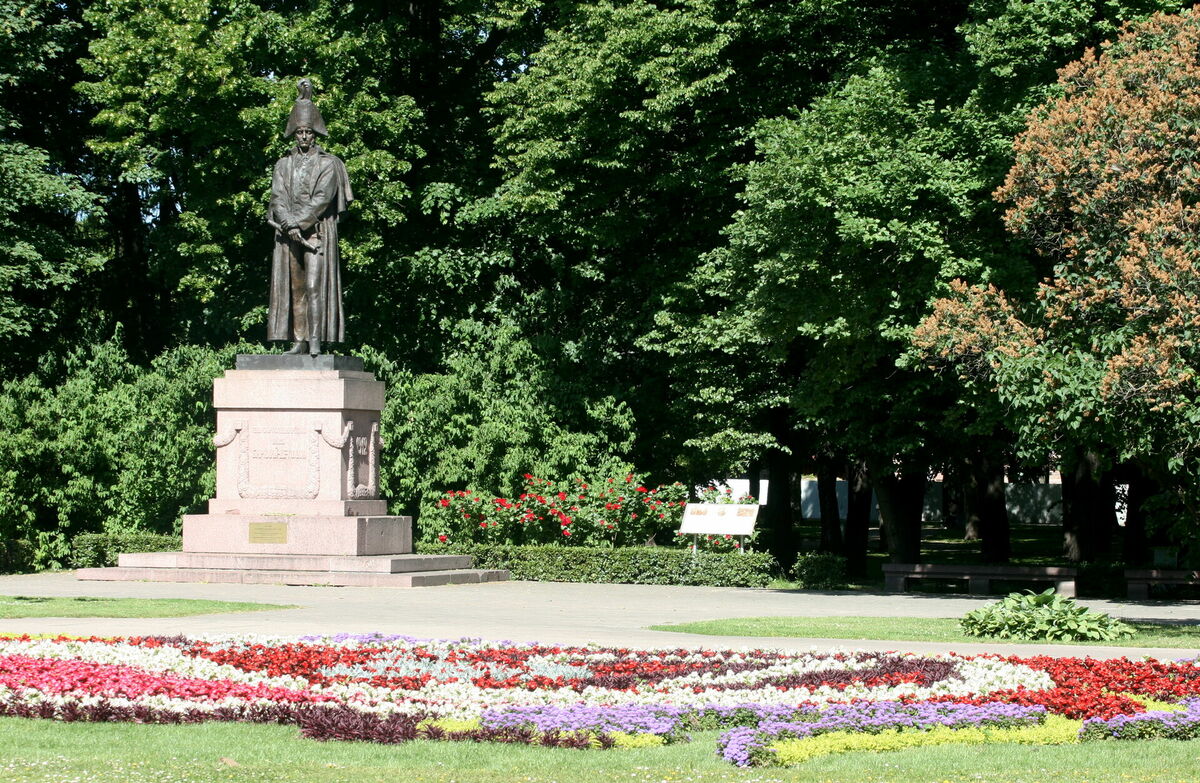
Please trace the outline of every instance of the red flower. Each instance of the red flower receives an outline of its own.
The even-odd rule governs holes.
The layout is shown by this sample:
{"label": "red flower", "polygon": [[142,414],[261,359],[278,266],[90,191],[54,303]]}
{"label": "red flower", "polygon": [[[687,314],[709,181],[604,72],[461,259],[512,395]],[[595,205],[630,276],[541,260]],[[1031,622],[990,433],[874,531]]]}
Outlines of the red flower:
{"label": "red flower", "polygon": [[438,535],[438,541],[442,543],[445,543],[448,539],[446,535],[445,534],[442,534]]}
{"label": "red flower", "polygon": [[567,528],[564,527],[562,530],[562,535],[565,536],[569,537],[571,535],[571,531]]}
{"label": "red flower", "polygon": [[449,499],[444,498],[439,501],[439,505],[444,508],[449,507],[451,503]]}

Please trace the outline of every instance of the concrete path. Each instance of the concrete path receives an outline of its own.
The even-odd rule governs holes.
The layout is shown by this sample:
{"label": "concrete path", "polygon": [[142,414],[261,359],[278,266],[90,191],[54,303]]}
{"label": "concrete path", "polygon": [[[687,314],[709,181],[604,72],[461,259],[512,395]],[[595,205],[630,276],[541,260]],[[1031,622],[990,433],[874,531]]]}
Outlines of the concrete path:
{"label": "concrete path", "polygon": [[[955,617],[997,599],[921,594],[785,591],[762,589],[512,582],[405,589],[337,587],[254,586],[211,584],[77,581],[70,572],[0,576],[0,595],[192,598],[298,605],[295,609],[154,619],[61,618],[0,620],[0,632],[114,635],[251,633],[286,635],[356,632],[401,633],[423,638],[481,637],[486,639],[643,647],[774,648],[793,650],[834,647],[929,652],[1032,654],[1179,658],[1200,655],[1200,650],[977,643],[963,644],[888,641],[708,636],[646,630],[647,626],[710,619],[765,616],[850,616]],[[1084,600],[1080,603],[1121,618],[1200,623],[1200,602]]]}

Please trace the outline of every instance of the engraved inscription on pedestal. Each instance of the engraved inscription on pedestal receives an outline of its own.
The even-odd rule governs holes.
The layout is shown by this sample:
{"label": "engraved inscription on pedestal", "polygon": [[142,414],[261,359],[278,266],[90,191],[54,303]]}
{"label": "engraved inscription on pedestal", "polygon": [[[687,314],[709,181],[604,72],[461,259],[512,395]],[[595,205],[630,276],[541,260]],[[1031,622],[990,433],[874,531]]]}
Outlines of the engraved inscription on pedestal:
{"label": "engraved inscription on pedestal", "polygon": [[248,527],[248,544],[287,544],[287,522],[249,522]]}
{"label": "engraved inscription on pedestal", "polygon": [[313,499],[319,492],[320,466],[318,453],[320,433],[315,429],[280,428],[255,430],[240,433],[240,447],[238,456],[237,487],[239,498]]}

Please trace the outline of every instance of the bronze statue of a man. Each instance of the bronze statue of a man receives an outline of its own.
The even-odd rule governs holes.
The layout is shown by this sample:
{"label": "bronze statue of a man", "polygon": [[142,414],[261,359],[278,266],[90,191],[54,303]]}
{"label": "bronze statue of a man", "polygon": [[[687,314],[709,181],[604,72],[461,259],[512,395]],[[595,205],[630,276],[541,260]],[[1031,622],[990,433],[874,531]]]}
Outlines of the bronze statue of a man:
{"label": "bronze statue of a man", "polygon": [[312,85],[306,78],[298,84],[299,95],[289,116],[285,136],[294,137],[295,147],[275,164],[267,222],[275,229],[267,333],[268,340],[290,340],[294,343],[287,353],[319,355],[322,342],[340,342],[345,339],[337,229],[338,216],[354,198],[343,161],[315,145],[315,135],[328,136],[319,108],[311,101]]}

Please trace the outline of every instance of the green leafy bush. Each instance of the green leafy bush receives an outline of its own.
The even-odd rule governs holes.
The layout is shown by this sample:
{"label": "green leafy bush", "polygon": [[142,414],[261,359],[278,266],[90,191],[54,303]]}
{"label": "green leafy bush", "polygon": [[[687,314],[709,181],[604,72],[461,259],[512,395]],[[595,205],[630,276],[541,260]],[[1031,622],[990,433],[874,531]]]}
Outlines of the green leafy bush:
{"label": "green leafy bush", "polygon": [[174,551],[181,549],[182,541],[180,536],[139,532],[120,533],[81,534],[72,539],[69,564],[71,568],[111,567],[117,565],[119,555],[124,553]]}
{"label": "green leafy bush", "polygon": [[30,569],[33,561],[33,545],[28,539],[15,539],[13,540],[0,540],[0,573],[21,573]]}
{"label": "green leafy bush", "polygon": [[825,590],[845,587],[847,583],[847,571],[846,558],[835,554],[818,552],[806,552],[798,556],[791,570],[791,579],[799,584],[801,589]]}
{"label": "green leafy bush", "polygon": [[514,580],[708,586],[763,587],[779,575],[780,569],[774,558],[766,553],[727,554],[698,552],[694,557],[690,551],[663,547],[639,547],[599,548],[567,546],[525,546],[478,544],[456,545],[421,543],[418,550],[427,554],[467,554],[473,556],[476,568],[507,569]]}
{"label": "green leafy bush", "polygon": [[421,514],[418,539],[429,543],[550,544],[602,547],[640,546],[661,531],[678,529],[686,502],[686,488],[680,483],[647,487],[644,475],[634,473],[626,464],[611,466],[607,472],[557,481],[525,473],[523,491],[513,497],[500,497],[474,490],[450,490]]}
{"label": "green leafy bush", "polygon": [[214,490],[212,379],[232,363],[235,348],[177,347],[157,357],[147,369],[132,362],[115,339],[79,350],[54,367],[0,384],[0,540],[28,539],[34,548],[26,567],[51,568],[67,564],[71,541],[80,533],[149,531],[159,533],[175,533],[182,514],[199,509]]}
{"label": "green leafy bush", "polygon": [[967,613],[960,621],[963,632],[971,636],[1035,640],[1108,641],[1135,636],[1135,630],[1125,623],[1077,604],[1073,599],[1056,594],[1051,588],[1041,593],[1012,593],[1000,601]]}

